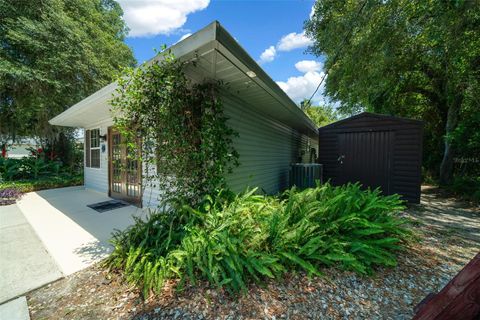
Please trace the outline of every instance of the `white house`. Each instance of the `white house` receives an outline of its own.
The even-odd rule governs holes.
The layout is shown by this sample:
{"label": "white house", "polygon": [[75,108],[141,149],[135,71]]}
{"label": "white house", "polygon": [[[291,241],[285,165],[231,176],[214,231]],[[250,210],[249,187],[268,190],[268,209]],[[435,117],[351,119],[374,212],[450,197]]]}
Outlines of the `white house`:
{"label": "white house", "polygon": [[[239,133],[239,137],[234,139],[234,145],[240,156],[240,165],[227,178],[230,187],[235,191],[239,191],[248,186],[259,187],[269,193],[275,193],[287,187],[289,183],[289,168],[291,163],[313,161],[312,148],[318,149],[318,134],[317,127],[304,113],[260,67],[221,25],[216,21],[196,33],[181,41],[171,47],[172,53],[178,58],[184,60],[196,60],[196,67],[190,67],[185,71],[193,81],[207,79],[218,79],[228,84],[229,90],[222,97],[229,126]],[[135,164],[137,172],[120,179],[116,168],[112,167],[112,159],[118,156],[118,146],[119,134],[115,132],[109,102],[117,86],[114,82],[91,95],[50,120],[51,125],[85,128],[85,187],[107,194],[113,198],[120,198],[145,206],[150,206],[156,203],[159,191],[142,184],[142,180],[140,176],[141,164]]]}

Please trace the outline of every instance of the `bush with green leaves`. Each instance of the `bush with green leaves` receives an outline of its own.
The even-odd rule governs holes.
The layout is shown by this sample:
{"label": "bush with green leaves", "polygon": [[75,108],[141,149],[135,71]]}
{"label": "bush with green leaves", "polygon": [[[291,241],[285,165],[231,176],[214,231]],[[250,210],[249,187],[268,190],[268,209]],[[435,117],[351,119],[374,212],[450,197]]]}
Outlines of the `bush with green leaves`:
{"label": "bush with green leaves", "polygon": [[208,196],[196,209],[179,203],[170,205],[170,209],[163,212],[152,212],[146,220],[137,219],[136,223],[124,231],[117,231],[112,240],[114,251],[105,262],[109,268],[123,271],[127,281],[142,286],[145,295],[159,291],[167,279],[180,279],[180,288],[187,282],[194,285],[198,281],[207,281],[215,287],[224,287],[232,292],[245,291],[250,281],[260,282],[265,278],[275,278],[290,270],[303,270],[312,275],[320,275],[319,266],[333,266],[366,274],[372,273],[375,266],[396,266],[395,252],[412,236],[406,227],[407,221],[397,214],[405,208],[398,195],[381,196],[379,191],[363,191],[357,183],[335,188],[328,183],[314,188],[303,190],[292,189],[277,197],[256,194],[256,189],[236,196],[224,191],[214,198]]}
{"label": "bush with green leaves", "polygon": [[35,157],[26,157],[18,159],[6,158],[0,157],[0,178],[6,181],[10,181],[22,179],[36,179],[51,175],[56,175],[59,173],[61,166],[61,162],[47,160]]}
{"label": "bush with green leaves", "polygon": [[30,179],[24,180],[6,181],[0,182],[0,190],[10,189],[14,189],[19,191],[23,193],[47,189],[81,185],[83,185],[83,175],[79,174],[72,175],[68,174],[61,174],[56,176],[43,177],[34,180]]}
{"label": "bush with green leaves", "polygon": [[[111,101],[115,115],[114,122],[117,129],[121,132],[123,142],[128,146],[128,150],[137,151],[129,153],[129,157],[140,160],[144,168],[142,177],[144,184],[161,191],[161,202],[174,198],[180,198],[192,205],[198,204],[204,195],[226,187],[225,175],[238,165],[238,154],[233,145],[233,138],[238,135],[233,129],[228,126],[221,97],[225,87],[221,82],[206,79],[203,83],[192,82],[185,72],[185,67],[196,67],[196,62],[177,60],[169,50],[164,50],[150,63],[137,68],[126,69],[118,80],[119,86],[114,97]],[[136,150],[141,140],[141,150]]]}
{"label": "bush with green leaves", "polygon": [[452,185],[448,186],[448,190],[465,199],[478,203],[480,202],[480,176],[475,176],[459,175],[454,178]]}

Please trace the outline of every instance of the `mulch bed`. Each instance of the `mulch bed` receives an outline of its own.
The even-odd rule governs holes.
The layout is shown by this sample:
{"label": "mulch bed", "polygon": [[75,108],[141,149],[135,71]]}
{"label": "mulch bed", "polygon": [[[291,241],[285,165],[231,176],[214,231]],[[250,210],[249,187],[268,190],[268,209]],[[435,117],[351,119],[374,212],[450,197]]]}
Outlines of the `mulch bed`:
{"label": "mulch bed", "polygon": [[[144,300],[137,289],[126,284],[118,274],[109,273],[96,265],[33,292],[28,297],[31,319],[209,319],[394,319],[410,319],[413,315],[413,309],[428,293],[439,291],[480,249],[480,243],[475,235],[480,235],[480,215],[477,208],[464,208],[452,199],[439,199],[435,193],[427,194],[422,205],[410,208],[406,214],[417,221],[415,228],[421,235],[422,241],[414,244],[399,254],[397,268],[378,268],[373,276],[366,277],[333,268],[322,269],[323,276],[310,278],[303,273],[289,273],[281,280],[267,281],[263,286],[251,285],[247,294],[232,296],[221,290],[210,288],[205,284],[189,287],[181,292],[175,291],[175,281],[168,282],[160,295]],[[450,228],[431,219],[439,215],[447,221],[457,219],[469,226],[464,230],[457,228]]]}

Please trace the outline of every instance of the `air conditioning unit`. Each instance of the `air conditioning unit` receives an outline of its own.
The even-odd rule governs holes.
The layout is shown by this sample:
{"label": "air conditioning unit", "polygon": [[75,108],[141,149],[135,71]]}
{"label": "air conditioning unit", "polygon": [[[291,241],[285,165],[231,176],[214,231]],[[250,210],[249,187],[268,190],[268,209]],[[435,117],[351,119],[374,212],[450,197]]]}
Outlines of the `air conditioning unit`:
{"label": "air conditioning unit", "polygon": [[316,186],[316,181],[323,182],[323,168],[322,164],[310,163],[293,163],[290,168],[290,187],[295,186],[301,189],[307,188],[311,188]]}

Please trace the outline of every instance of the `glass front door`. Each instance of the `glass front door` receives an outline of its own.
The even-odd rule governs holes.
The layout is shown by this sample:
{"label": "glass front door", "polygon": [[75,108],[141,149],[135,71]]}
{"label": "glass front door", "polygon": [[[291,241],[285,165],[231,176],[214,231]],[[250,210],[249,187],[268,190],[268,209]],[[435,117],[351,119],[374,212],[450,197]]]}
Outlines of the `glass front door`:
{"label": "glass front door", "polygon": [[124,200],[132,203],[136,205],[141,205],[141,164],[137,156],[140,151],[140,143],[137,143],[135,148],[128,147],[122,139],[121,134],[113,128],[109,128],[109,191],[109,195],[113,198]]}

